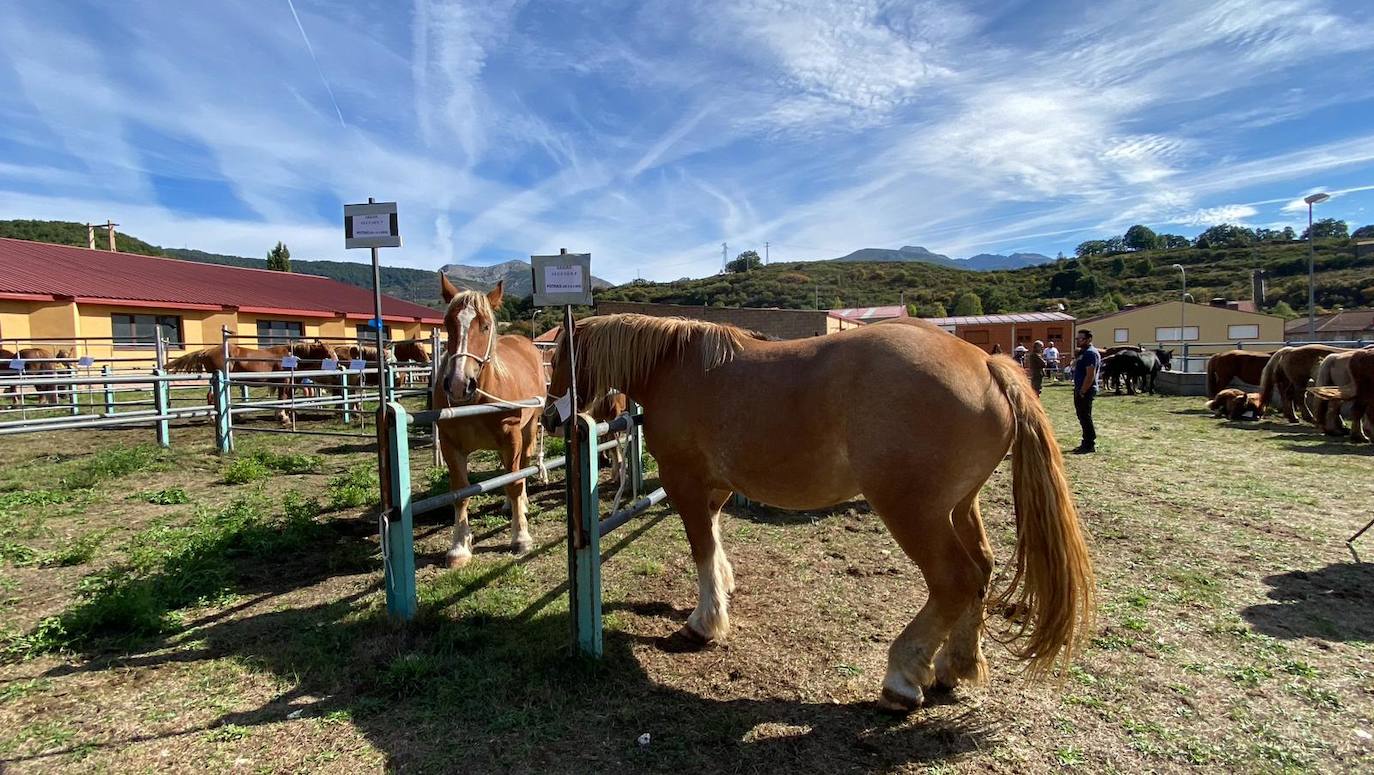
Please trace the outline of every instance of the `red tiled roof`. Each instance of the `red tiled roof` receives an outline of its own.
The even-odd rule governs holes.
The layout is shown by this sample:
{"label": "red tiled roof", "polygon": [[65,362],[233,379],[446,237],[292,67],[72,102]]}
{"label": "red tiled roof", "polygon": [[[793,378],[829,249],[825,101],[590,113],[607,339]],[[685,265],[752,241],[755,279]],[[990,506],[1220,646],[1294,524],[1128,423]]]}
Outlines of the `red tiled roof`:
{"label": "red tiled roof", "polygon": [[[0,298],[74,299],[86,303],[190,309],[238,308],[243,311],[325,317],[342,316],[357,319],[372,319],[375,310],[372,291],[319,276],[244,268],[4,238],[0,238]],[[384,295],[382,301],[384,320],[442,323],[442,315],[436,310]]]}
{"label": "red tiled roof", "polygon": [[[1374,330],[1374,309],[1351,310],[1315,316],[1316,331],[1323,332],[1349,332],[1356,333]],[[1287,322],[1285,326],[1285,333],[1306,333],[1308,324],[1308,318],[1304,316]]]}

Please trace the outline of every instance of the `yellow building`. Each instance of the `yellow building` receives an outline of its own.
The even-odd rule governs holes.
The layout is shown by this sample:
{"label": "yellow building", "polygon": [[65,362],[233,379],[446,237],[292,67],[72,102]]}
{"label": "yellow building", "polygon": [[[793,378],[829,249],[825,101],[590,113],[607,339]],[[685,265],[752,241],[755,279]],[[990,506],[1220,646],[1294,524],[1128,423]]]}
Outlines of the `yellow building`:
{"label": "yellow building", "polygon": [[1276,316],[1255,312],[1251,302],[1229,302],[1217,300],[1210,304],[1183,303],[1176,301],[1157,303],[1078,320],[1076,327],[1093,331],[1095,345],[1100,349],[1124,345],[1137,345],[1175,350],[1175,359],[1181,357],[1185,346],[1190,362],[1185,366],[1176,360],[1176,366],[1186,371],[1201,371],[1208,354],[1243,347],[1276,349],[1284,340],[1284,320]]}
{"label": "yellow building", "polygon": [[[233,342],[253,347],[312,337],[351,339],[373,337],[374,304],[372,291],[318,276],[243,268],[0,238],[0,346],[13,351],[32,345],[49,348],[74,346],[77,356],[120,359],[126,365],[152,364],[157,332],[168,341],[168,357],[220,343],[222,326],[241,336]],[[431,330],[443,324],[439,311],[384,295],[382,318],[391,339],[429,339]]]}

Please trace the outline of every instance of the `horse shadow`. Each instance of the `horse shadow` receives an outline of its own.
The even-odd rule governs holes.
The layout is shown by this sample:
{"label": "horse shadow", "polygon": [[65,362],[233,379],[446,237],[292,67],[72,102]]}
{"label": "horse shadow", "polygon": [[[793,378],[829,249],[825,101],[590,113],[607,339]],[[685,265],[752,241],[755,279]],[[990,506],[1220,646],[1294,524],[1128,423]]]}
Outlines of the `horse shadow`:
{"label": "horse shadow", "polygon": [[[392,621],[376,606],[376,580],[329,599],[262,602],[333,573],[321,552],[304,554],[267,576],[258,557],[238,557],[240,577],[255,580],[236,591],[254,596],[246,603],[188,623],[186,628],[134,642],[94,643],[76,650],[81,661],[48,670],[45,677],[232,659],[276,677],[285,689],[256,707],[221,713],[209,723],[171,732],[121,736],[82,747],[119,749],[132,743],[192,736],[227,726],[281,736],[285,724],[347,719],[386,759],[387,769],[552,772],[623,771],[823,771],[856,774],[935,763],[999,745],[999,734],[977,710],[931,709],[906,718],[888,716],[870,702],[814,702],[776,695],[743,697],[727,688],[719,699],[685,687],[701,686],[690,666],[674,667],[663,639],[612,629],[604,633],[605,655],[599,661],[571,653],[569,612],[556,604],[567,588],[561,584],[529,604],[473,613],[463,605],[478,595],[499,595],[529,557],[493,563],[442,598],[423,598],[417,618],[405,625]],[[638,600],[606,605],[608,613],[670,620],[665,630],[681,622],[689,612],[666,603]],[[668,515],[661,512],[606,549],[610,558]],[[43,762],[76,750],[59,748],[16,760]],[[376,547],[359,537],[341,533],[339,544]],[[558,539],[538,547],[537,556],[565,548]],[[658,680],[653,673],[685,676],[691,680]]]}
{"label": "horse shadow", "polygon": [[1275,602],[1251,606],[1241,612],[1242,617],[1258,632],[1280,639],[1293,639],[1311,637],[1331,641],[1374,641],[1374,564],[1356,561],[1332,564],[1314,571],[1296,570],[1267,577],[1263,580],[1271,587],[1268,597]]}

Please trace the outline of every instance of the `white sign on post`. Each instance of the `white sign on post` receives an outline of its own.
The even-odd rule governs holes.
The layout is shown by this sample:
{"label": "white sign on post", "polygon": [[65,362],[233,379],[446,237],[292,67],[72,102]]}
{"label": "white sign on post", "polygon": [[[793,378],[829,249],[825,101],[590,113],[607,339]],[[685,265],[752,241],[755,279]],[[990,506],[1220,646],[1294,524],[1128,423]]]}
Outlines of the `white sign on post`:
{"label": "white sign on post", "polygon": [[401,241],[397,216],[397,207],[395,202],[384,202],[380,203],[350,204],[344,205],[345,249],[360,248],[401,247]]}
{"label": "white sign on post", "polygon": [[590,254],[563,253],[558,255],[542,256],[531,256],[534,286],[533,305],[538,306],[593,305],[591,282]]}

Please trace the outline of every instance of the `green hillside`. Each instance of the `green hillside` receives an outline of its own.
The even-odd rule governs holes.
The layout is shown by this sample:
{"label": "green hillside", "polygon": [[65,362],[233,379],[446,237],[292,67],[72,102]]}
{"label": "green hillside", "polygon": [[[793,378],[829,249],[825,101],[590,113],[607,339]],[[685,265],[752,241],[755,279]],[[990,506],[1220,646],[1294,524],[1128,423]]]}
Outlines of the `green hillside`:
{"label": "green hillside", "polygon": [[[88,247],[88,234],[86,226],[80,223],[59,221],[17,220],[0,220],[0,238],[11,238],[82,247]],[[165,255],[161,248],[125,234],[116,229],[116,246],[119,251],[138,254],[156,256]],[[105,228],[96,228],[96,248],[108,249],[108,235]]]}
{"label": "green hillside", "polygon": [[[1209,298],[1250,299],[1252,268],[1266,271],[1266,309],[1285,301],[1294,309],[1306,308],[1307,243],[1294,241],[1231,249],[1183,248],[1061,260],[1047,265],[1014,270],[973,272],[920,263],[861,263],[815,262],[775,264],[752,271],[664,283],[635,282],[597,293],[597,299],[705,305],[796,308],[838,308],[897,304],[902,299],[920,315],[954,314],[957,300],[966,293],[977,294],[985,313],[1045,310],[1061,302],[1070,313],[1080,317],[1111,310],[1122,304],[1145,304],[1178,298],[1180,274],[1172,265],[1179,264],[1187,269],[1189,294],[1204,304]],[[1316,295],[1319,308],[1374,306],[1374,255],[1356,259],[1351,240],[1329,240],[1316,244]]]}

